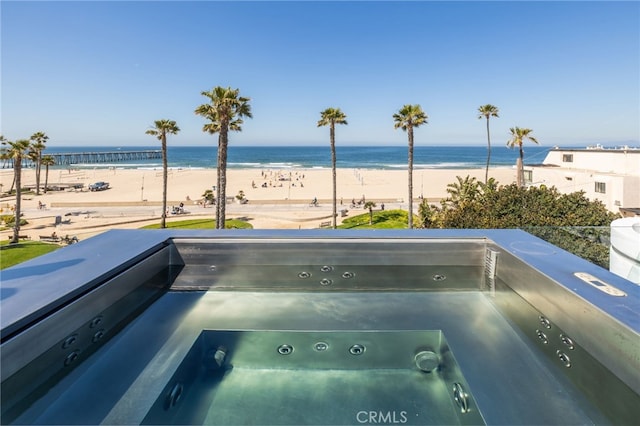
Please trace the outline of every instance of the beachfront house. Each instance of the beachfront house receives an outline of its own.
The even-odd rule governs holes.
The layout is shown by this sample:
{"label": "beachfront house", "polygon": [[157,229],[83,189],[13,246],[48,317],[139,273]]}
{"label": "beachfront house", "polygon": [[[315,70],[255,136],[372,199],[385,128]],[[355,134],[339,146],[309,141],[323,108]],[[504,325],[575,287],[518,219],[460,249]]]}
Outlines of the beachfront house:
{"label": "beachfront house", "polygon": [[562,193],[570,193],[578,191],[584,191],[586,197],[592,200],[600,200],[611,212],[620,213],[624,216],[636,216],[640,210],[640,149],[626,146],[618,148],[605,148],[598,145],[592,147],[571,149],[555,148],[548,153],[542,164],[525,166],[525,183],[530,186],[545,185],[549,187],[554,186]]}

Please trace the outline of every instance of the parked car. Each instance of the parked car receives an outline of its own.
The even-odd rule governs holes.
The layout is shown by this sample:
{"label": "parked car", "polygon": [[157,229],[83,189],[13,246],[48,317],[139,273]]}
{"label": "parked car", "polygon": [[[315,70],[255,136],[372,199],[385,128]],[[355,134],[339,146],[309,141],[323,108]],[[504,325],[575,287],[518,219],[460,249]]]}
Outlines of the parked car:
{"label": "parked car", "polygon": [[90,185],[89,186],[90,191],[100,191],[105,190],[109,188],[109,184],[108,182],[98,181],[100,182],[96,182]]}

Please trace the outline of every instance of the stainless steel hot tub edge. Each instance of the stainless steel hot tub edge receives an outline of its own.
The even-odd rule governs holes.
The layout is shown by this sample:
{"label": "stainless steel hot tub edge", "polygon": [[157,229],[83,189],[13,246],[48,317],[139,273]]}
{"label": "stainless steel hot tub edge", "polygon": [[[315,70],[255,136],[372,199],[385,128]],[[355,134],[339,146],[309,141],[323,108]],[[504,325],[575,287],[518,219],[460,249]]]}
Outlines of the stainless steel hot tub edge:
{"label": "stainless steel hot tub edge", "polygon": [[[13,333],[7,334],[0,348],[2,355],[1,369],[2,385],[1,423],[5,424],[12,421],[25,407],[25,401],[43,394],[48,386],[58,381],[115,335],[133,318],[169,289],[171,283],[182,267],[174,245],[167,243],[151,247],[138,256],[118,265],[112,265],[112,270],[91,279],[72,296],[67,294],[48,303],[48,311],[43,314],[44,318],[28,324],[29,312],[12,324],[7,324]],[[35,365],[39,368],[26,368]]]}
{"label": "stainless steel hot tub edge", "polygon": [[[350,287],[356,281],[338,266],[353,261],[377,266],[367,259],[368,254],[351,251],[357,244],[389,247],[392,252],[387,260],[378,261],[380,266],[413,262],[405,257],[412,252],[421,261],[419,275],[407,275],[406,284],[413,285],[426,273],[431,289],[466,291],[472,288],[483,292],[514,323],[539,351],[554,362],[558,373],[566,376],[613,423],[630,423],[640,417],[640,295],[637,286],[522,231],[509,230],[341,231],[162,231],[111,231],[25,265],[2,271],[2,323],[2,424],[10,423],[28,407],[27,396],[36,397],[98,349],[109,338],[175,284],[190,290],[203,290],[188,287],[200,277],[215,273],[215,263],[208,262],[213,244],[219,247],[214,254],[219,259],[226,256],[230,263],[242,255],[246,263],[283,261],[299,267],[284,291],[299,291],[300,282],[312,282],[300,277],[311,260],[279,259],[277,251],[243,253],[242,244],[278,248],[277,244],[303,243],[302,247],[325,247],[316,261],[327,267],[325,272],[314,271],[314,292],[415,291],[398,287]],[[453,287],[439,277],[438,268],[444,265],[468,267],[474,278]],[[59,281],[62,271],[72,279],[56,291],[50,291],[47,283]],[[625,295],[612,295],[597,287],[601,281]],[[25,367],[37,359],[43,363],[38,369],[27,371]],[[339,250],[332,253],[331,245],[350,247],[348,256]],[[421,244],[433,243],[435,248],[421,250]],[[485,264],[488,250],[495,264]],[[584,280],[585,276],[598,279],[595,285]],[[260,284],[247,287],[244,291],[260,289]],[[205,250],[193,251],[193,242]],[[451,243],[454,250],[440,250]],[[215,291],[229,291],[222,286]]]}

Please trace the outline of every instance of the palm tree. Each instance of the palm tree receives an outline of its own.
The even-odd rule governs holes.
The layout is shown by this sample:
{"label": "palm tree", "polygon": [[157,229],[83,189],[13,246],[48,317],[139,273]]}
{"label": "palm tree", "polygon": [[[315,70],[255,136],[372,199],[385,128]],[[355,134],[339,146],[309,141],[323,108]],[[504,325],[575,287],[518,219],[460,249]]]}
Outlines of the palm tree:
{"label": "palm tree", "polygon": [[478,119],[484,117],[486,118],[487,134],[488,147],[487,156],[487,160],[485,176],[485,185],[488,181],[488,173],[490,164],[491,150],[491,145],[489,127],[489,121],[490,117],[494,117],[499,118],[498,112],[500,112],[496,106],[489,104],[478,107],[479,116],[478,114]]}
{"label": "palm tree", "polygon": [[225,88],[218,86],[209,91],[204,91],[200,93],[209,99],[210,103],[204,104],[196,108],[195,113],[202,116],[210,122],[203,126],[203,131],[211,134],[219,133],[218,144],[217,166],[216,229],[224,229],[225,225],[226,193],[226,171],[228,136],[229,130],[240,131],[243,123],[242,117],[246,116],[251,118],[250,98],[240,97],[238,89]]}
{"label": "palm tree", "polygon": [[426,199],[422,199],[418,207],[420,226],[422,228],[435,228],[439,227],[438,224],[439,213],[440,209],[434,205],[430,205]]}
{"label": "palm tree", "polygon": [[328,108],[321,112],[321,118],[317,124],[318,127],[330,125],[330,140],[332,164],[333,199],[333,228],[337,229],[337,200],[336,163],[335,136],[335,124],[343,124],[347,125],[346,116],[339,108]]}
{"label": "palm tree", "polygon": [[167,162],[167,151],[166,138],[167,134],[177,134],[180,130],[175,121],[166,119],[163,119],[154,121],[154,128],[149,129],[144,133],[155,136],[161,141],[163,168],[163,186],[162,207],[163,205],[161,220],[161,228],[166,228],[167,197],[167,179],[168,181],[167,171],[168,167]]}
{"label": "palm tree", "polygon": [[[0,151],[0,159],[2,159],[5,163],[6,164],[10,162],[13,168],[14,164],[13,160],[11,157],[9,153],[8,148],[3,146],[1,150]],[[12,194],[15,184],[15,169],[14,171],[14,175],[13,177],[11,186],[8,192],[8,194]],[[9,141],[2,135],[0,135],[0,144],[4,145],[8,144]]]}
{"label": "palm tree", "polygon": [[46,147],[46,141],[50,138],[43,132],[36,132],[31,136],[30,140],[32,141],[31,148],[31,158],[35,164],[36,178],[36,195],[40,194],[41,161],[42,157],[42,152]]}
{"label": "palm tree", "polygon": [[413,131],[414,127],[418,127],[423,124],[427,123],[428,117],[423,111],[419,104],[414,105],[408,104],[402,107],[393,117],[395,123],[394,128],[400,128],[408,133],[408,138],[409,149],[408,156],[408,197],[409,201],[408,208],[408,228],[413,229],[413,181],[412,177],[413,171],[413,152],[414,140]]}
{"label": "palm tree", "polygon": [[513,148],[518,145],[519,149],[519,157],[517,163],[517,183],[519,187],[524,187],[524,173],[523,160],[524,156],[523,145],[524,140],[527,139],[537,144],[539,142],[533,137],[529,134],[534,130],[526,128],[521,128],[517,127],[510,128],[510,130],[512,137],[507,143],[507,147]]}
{"label": "palm tree", "polygon": [[364,205],[363,208],[368,209],[369,211],[369,225],[373,225],[373,208],[376,207],[376,203],[371,201],[367,201]]}
{"label": "palm tree", "polygon": [[49,166],[54,165],[55,163],[55,158],[50,155],[46,155],[42,157],[41,162],[42,165],[45,165],[46,171],[45,176],[44,193],[48,192],[47,191],[48,182]]}
{"label": "palm tree", "polygon": [[447,188],[446,190],[449,195],[446,200],[456,206],[463,207],[469,203],[475,201],[480,194],[480,183],[476,181],[476,178],[468,175],[464,179],[459,176],[456,176],[457,182],[447,184]]}
{"label": "palm tree", "polygon": [[[0,160],[4,161],[3,162],[3,166],[7,162],[8,158],[7,154],[3,146],[1,150],[0,148]],[[5,138],[1,133],[0,135],[0,144],[4,145],[7,140]],[[9,194],[10,194],[13,188],[13,184],[12,182],[12,186],[10,190],[9,189]],[[0,188],[4,187],[2,186],[4,185],[0,184]]]}
{"label": "palm tree", "polygon": [[22,159],[28,155],[28,151],[30,147],[30,141],[26,139],[18,140],[14,142],[9,141],[2,138],[2,157],[13,161],[14,177],[16,188],[15,220],[13,236],[11,243],[17,243],[19,240],[21,209],[21,177]]}

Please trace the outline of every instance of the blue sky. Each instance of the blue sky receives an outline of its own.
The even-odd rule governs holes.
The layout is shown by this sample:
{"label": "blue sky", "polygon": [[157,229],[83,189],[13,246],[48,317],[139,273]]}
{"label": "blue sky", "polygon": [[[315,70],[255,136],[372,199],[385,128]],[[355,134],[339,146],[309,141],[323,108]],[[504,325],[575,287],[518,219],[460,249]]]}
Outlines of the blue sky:
{"label": "blue sky", "polygon": [[640,144],[640,2],[615,2],[431,2],[242,2],[164,2],[142,1],[13,2],[1,1],[1,131],[9,139],[27,138],[36,131],[45,131],[50,137],[49,146],[80,145],[155,145],[156,141],[144,133],[157,118],[175,119],[183,131],[169,140],[171,145],[215,145],[218,138],[201,132],[204,121],[193,110],[207,100],[200,93],[217,85],[239,88],[241,95],[250,97],[254,119],[246,119],[242,132],[230,134],[230,145],[320,145],[328,143],[328,129],[315,127],[321,110],[337,106],[347,114],[349,125],[337,128],[337,143],[344,145],[406,145],[406,133],[393,128],[392,115],[406,103],[420,104],[429,116],[429,123],[415,131],[416,145],[486,145],[485,121],[477,119],[477,107],[490,102],[500,108],[500,118],[490,121],[493,145],[504,145],[509,138],[509,126],[530,127],[542,145]]}

